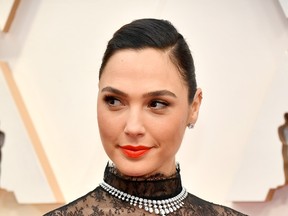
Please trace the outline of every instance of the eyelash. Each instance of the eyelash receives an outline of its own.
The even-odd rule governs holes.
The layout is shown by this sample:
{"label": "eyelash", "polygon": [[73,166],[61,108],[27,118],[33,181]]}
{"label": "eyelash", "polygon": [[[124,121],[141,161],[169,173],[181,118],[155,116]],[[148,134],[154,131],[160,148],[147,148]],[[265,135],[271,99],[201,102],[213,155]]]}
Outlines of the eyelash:
{"label": "eyelash", "polygon": [[[149,104],[148,106],[149,108],[157,110],[166,108],[167,107],[170,105],[168,102],[161,100],[152,100]],[[162,106],[159,108],[154,107],[151,105],[156,105],[154,104],[159,104]]]}
{"label": "eyelash", "polygon": [[106,104],[112,107],[118,106],[119,105],[111,104],[111,101],[115,101],[113,102],[118,101],[119,101],[121,105],[122,105],[122,104],[121,100],[114,96],[106,95],[105,97],[104,95],[104,100]]}
{"label": "eyelash", "polygon": [[[148,103],[147,107],[154,110],[161,110],[166,108],[171,104],[167,102],[162,100],[157,99],[153,99]],[[109,95],[105,95],[103,100],[108,106],[112,107],[116,107],[123,106],[123,105],[122,101],[118,98],[114,96]],[[115,106],[115,101],[119,101],[119,104],[116,104]],[[160,107],[157,107],[157,105],[160,105]],[[114,101],[113,102],[113,103],[110,102]],[[156,108],[155,106],[156,104]]]}

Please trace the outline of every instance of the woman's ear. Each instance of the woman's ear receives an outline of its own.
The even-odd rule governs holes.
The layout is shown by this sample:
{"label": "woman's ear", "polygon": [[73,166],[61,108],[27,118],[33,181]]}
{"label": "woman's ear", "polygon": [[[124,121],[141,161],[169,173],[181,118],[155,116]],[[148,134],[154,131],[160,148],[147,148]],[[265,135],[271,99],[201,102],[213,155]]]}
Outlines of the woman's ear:
{"label": "woman's ear", "polygon": [[195,95],[194,96],[193,102],[188,106],[190,106],[188,122],[187,121],[187,125],[190,124],[194,125],[196,123],[198,116],[199,112],[202,99],[202,91],[199,87],[196,91]]}

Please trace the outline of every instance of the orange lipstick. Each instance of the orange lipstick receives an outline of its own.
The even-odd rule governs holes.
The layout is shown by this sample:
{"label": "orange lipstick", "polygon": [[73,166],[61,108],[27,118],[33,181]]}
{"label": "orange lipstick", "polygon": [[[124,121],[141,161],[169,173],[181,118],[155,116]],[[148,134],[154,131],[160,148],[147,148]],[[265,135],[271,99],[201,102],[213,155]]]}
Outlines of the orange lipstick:
{"label": "orange lipstick", "polygon": [[148,152],[151,148],[144,146],[137,146],[125,145],[127,146],[122,146],[120,147],[123,153],[127,156],[131,158],[138,158],[142,156]]}

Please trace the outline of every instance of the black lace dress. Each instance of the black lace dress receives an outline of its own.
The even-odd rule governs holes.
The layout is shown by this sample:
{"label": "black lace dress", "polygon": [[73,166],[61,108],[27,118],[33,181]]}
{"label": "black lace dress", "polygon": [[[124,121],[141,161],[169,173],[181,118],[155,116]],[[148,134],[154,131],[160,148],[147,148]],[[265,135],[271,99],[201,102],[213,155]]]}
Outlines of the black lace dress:
{"label": "black lace dress", "polygon": [[[135,206],[112,195],[107,192],[99,185],[96,189],[74,201],[64,206],[45,214],[45,216],[114,216],[118,215],[125,216],[123,215],[136,216],[152,216],[156,213],[150,213],[139,207]],[[166,177],[160,174],[153,175],[148,178],[139,178],[123,177],[112,165],[107,165],[104,175],[104,181],[115,188],[135,196],[156,200],[166,199],[175,196],[180,193],[182,189],[180,173],[180,169],[178,168],[176,173],[170,177]],[[178,210],[168,214],[168,215],[187,216],[243,216],[245,215],[232,209],[205,201],[189,193],[188,196],[183,200],[184,205]]]}

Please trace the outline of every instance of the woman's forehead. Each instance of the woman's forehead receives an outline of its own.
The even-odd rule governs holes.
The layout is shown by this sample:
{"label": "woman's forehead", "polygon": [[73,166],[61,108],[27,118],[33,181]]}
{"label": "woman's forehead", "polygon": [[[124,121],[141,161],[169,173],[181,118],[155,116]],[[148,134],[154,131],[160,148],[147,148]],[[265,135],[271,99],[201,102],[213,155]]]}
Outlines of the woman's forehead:
{"label": "woman's forehead", "polygon": [[182,80],[178,70],[171,61],[167,54],[154,49],[145,49],[143,50],[126,50],[120,51],[110,59],[104,70],[99,83],[100,90],[107,87],[113,87],[129,94],[134,93],[144,94],[148,92],[167,90],[172,92],[176,95],[182,94],[186,95],[188,90],[185,84]]}
{"label": "woman's forehead", "polygon": [[166,77],[164,76],[179,76],[179,71],[177,67],[173,63],[170,58],[168,53],[164,51],[158,49],[148,48],[139,50],[127,49],[116,52],[109,60],[103,71],[103,75],[126,76],[135,77],[140,76],[144,77],[149,76],[153,76],[155,79],[158,76]]}

